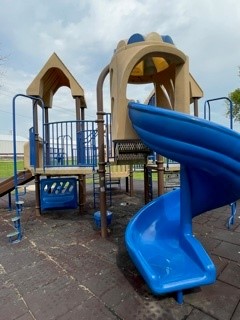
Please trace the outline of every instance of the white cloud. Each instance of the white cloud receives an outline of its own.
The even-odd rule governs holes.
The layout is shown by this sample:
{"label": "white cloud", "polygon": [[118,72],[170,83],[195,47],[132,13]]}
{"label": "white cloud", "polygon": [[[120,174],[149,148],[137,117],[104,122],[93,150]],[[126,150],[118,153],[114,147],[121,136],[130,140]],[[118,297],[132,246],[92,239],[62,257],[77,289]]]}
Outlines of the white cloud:
{"label": "white cloud", "polygon": [[[239,86],[239,79],[237,75],[237,68],[240,63],[240,45],[238,39],[238,31],[240,27],[240,6],[238,0],[212,0],[180,0],[153,0],[149,1],[137,0],[52,0],[32,1],[0,0],[0,54],[9,56],[5,64],[6,73],[2,81],[4,85],[0,90],[0,101],[1,131],[11,127],[11,122],[4,118],[7,114],[12,97],[19,92],[25,93],[26,89],[52,53],[56,52],[84,89],[89,108],[86,113],[89,117],[94,118],[96,111],[96,84],[99,75],[104,66],[110,62],[114,50],[120,40],[125,39],[137,32],[144,34],[155,31],[161,34],[169,34],[173,39],[177,47],[190,57],[190,71],[202,87],[205,93],[205,99],[225,95]],[[71,96],[62,90],[55,98],[55,103],[61,107],[72,104]],[[104,90],[105,107],[109,109],[108,90]],[[142,96],[146,93],[142,91],[138,96]],[[61,113],[59,108],[57,115]]]}

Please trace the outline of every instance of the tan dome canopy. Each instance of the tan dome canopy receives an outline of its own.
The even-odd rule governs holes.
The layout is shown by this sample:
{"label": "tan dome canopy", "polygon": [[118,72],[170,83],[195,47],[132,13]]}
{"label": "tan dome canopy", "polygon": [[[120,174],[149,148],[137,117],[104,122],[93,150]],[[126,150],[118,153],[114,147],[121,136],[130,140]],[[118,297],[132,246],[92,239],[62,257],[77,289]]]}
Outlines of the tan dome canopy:
{"label": "tan dome canopy", "polygon": [[[112,117],[112,135],[113,141],[133,140],[138,138],[132,127],[128,114],[128,107],[127,88],[128,84],[143,84],[152,83],[154,88],[151,96],[155,95],[155,104],[156,106],[186,113],[190,113],[190,104],[203,96],[203,91],[189,72],[189,60],[187,56],[175,46],[170,36],[166,35],[159,35],[156,31],[144,36],[137,33],[132,35],[128,40],[121,40],[118,44],[115,50],[109,67],[110,77],[110,86]],[[134,97],[129,98],[134,100]],[[136,96],[135,100],[139,99]]]}

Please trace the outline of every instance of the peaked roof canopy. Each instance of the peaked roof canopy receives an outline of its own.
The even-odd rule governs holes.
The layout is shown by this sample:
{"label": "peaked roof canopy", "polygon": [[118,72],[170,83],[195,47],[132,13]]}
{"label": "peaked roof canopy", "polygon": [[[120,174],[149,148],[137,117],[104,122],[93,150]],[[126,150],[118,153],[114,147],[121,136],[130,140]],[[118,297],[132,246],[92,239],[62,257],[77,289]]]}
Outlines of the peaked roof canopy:
{"label": "peaked roof canopy", "polygon": [[41,70],[29,86],[26,91],[28,95],[37,96],[42,98],[44,102],[46,107],[52,107],[52,100],[54,95],[61,86],[67,86],[71,91],[73,98],[79,97],[81,102],[81,106],[86,107],[86,102],[84,96],[84,91],[82,87],[78,83],[76,80],[57,55],[56,53],[53,53]]}

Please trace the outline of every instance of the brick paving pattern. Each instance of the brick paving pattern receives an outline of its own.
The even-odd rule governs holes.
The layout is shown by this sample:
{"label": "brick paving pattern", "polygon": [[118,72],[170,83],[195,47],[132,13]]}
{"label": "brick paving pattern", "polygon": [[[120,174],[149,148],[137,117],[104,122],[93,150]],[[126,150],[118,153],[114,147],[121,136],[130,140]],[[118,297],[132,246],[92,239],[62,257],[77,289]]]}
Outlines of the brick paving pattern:
{"label": "brick paving pattern", "polygon": [[12,229],[11,217],[15,215],[15,211],[7,211],[7,196],[0,198],[0,320],[56,320],[74,320],[78,319],[89,320],[125,319],[150,320],[158,319],[169,320],[240,320],[240,210],[237,205],[236,221],[229,231],[226,225],[230,212],[229,206],[208,212],[195,218],[193,226],[195,235],[203,244],[213,260],[217,268],[217,281],[212,285],[198,288],[184,292],[184,301],[182,305],[177,304],[174,295],[156,296],[152,295],[130,259],[126,250],[124,242],[124,232],[128,221],[143,205],[143,196],[142,183],[135,183],[135,194],[132,198],[125,194],[124,188],[113,190],[113,205],[109,208],[113,213],[113,219],[109,231],[109,236],[107,240],[102,239],[93,221],[93,214],[97,209],[93,209],[93,202],[92,193],[89,186],[87,196],[87,203],[85,211],[80,215],[77,210],[64,210],[44,212],[40,217],[35,217],[34,204],[34,192],[30,191],[26,194],[22,219],[22,223],[24,230],[24,236],[21,242],[17,244],[10,244],[6,236]]}

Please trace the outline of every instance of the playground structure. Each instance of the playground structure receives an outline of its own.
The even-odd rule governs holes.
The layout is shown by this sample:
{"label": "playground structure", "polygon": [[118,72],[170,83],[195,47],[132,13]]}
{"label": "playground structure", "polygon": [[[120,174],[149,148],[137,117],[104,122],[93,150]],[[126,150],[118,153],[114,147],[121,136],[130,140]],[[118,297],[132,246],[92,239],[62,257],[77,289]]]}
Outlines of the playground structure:
{"label": "playground structure", "polygon": [[[105,77],[110,74],[111,99],[112,103],[112,123],[114,130],[112,136],[114,147],[115,162],[120,163],[126,161],[143,161],[146,165],[146,160],[149,150],[155,151],[158,155],[156,163],[156,169],[158,173],[158,191],[159,197],[142,208],[130,222],[127,228],[125,237],[127,249],[133,261],[154,294],[177,293],[177,302],[182,303],[184,290],[199,286],[213,283],[216,278],[215,266],[202,246],[192,234],[192,218],[209,210],[228,204],[233,204],[240,197],[238,176],[239,172],[239,158],[229,147],[234,144],[239,145],[239,134],[223,127],[198,118],[198,99],[203,96],[203,92],[189,72],[188,57],[176,48],[171,38],[153,33],[145,37],[139,34],[135,34],[126,41],[120,41],[116,49],[110,64],[103,69],[98,81],[98,118],[101,122],[103,112],[102,89]],[[180,188],[163,195],[162,185],[164,169],[162,155],[181,164],[181,183]],[[129,101],[126,96],[128,83],[154,83],[154,94],[147,105],[142,105]],[[101,218],[102,235],[106,237],[106,202],[104,185],[102,185]],[[103,181],[105,169],[103,150],[99,149],[99,165]],[[189,116],[191,103],[194,103],[194,116]],[[227,184],[223,188],[221,182],[223,177]],[[101,135],[99,135],[99,146],[101,143]]]}
{"label": "playground structure", "polygon": [[[76,176],[79,184],[79,192],[80,208],[84,203],[85,192],[84,189],[84,183],[85,175],[92,172],[92,168],[96,166],[94,150],[94,135],[96,131],[93,127],[93,123],[84,119],[84,111],[86,107],[86,103],[83,90],[69,71],[56,54],[54,53],[45,64],[39,73],[26,90],[27,98],[31,96],[33,113],[33,125],[29,132],[29,143],[25,145],[24,152],[24,167],[30,170],[34,176],[35,180],[36,206],[36,212],[38,216],[41,212],[41,203],[40,194],[41,184],[40,177],[45,176],[49,179],[60,176]],[[72,96],[75,100],[76,116],[76,120],[71,121],[53,122],[49,123],[49,111],[52,107],[53,97],[56,92],[61,86],[66,86],[70,88]],[[84,155],[77,153],[77,147],[82,147],[86,139],[90,139],[90,143],[86,144],[86,149]],[[59,188],[54,189],[54,183],[50,193],[58,194]],[[62,188],[65,194],[69,193],[70,189]],[[14,101],[15,109],[17,106],[17,100],[18,96],[16,96]],[[41,107],[40,114],[43,119],[39,120],[39,107]],[[61,202],[60,197],[57,201]]]}
{"label": "playground structure", "polygon": [[[85,113],[86,103],[83,90],[57,55],[54,53],[49,59],[27,89],[26,95],[18,94],[13,99],[13,126],[14,170],[14,176],[0,183],[0,196],[9,194],[9,204],[11,200],[11,191],[15,190],[16,217],[12,218],[15,230],[8,234],[10,242],[18,242],[22,239],[21,217],[23,206],[22,193],[19,187],[34,179],[35,183],[36,214],[40,215],[42,211],[54,209],[71,209],[79,207],[81,213],[86,202],[86,176],[97,175],[98,164],[97,155],[97,137],[98,133],[96,121],[85,120]],[[29,142],[24,145],[24,171],[18,172],[16,157],[16,140],[17,124],[15,118],[19,98],[29,100],[32,104],[33,124],[29,131]],[[72,96],[75,100],[76,119],[71,121],[49,122],[49,111],[52,107],[53,97],[56,92],[62,85],[70,88]],[[113,183],[120,183],[120,179],[124,177],[127,183],[132,180],[130,167],[126,165],[122,166],[120,171],[118,166],[112,166],[109,162],[111,150],[110,114],[104,114],[104,132],[105,160],[108,165],[108,188]],[[94,202],[97,195],[97,187],[94,187]],[[113,175],[113,181],[111,177],[111,170]],[[132,182],[129,183],[132,189]]]}
{"label": "playground structure", "polygon": [[[232,204],[240,197],[237,176],[239,172],[237,156],[228,150],[231,143],[238,145],[239,135],[229,130],[202,120],[198,119],[198,100],[203,96],[203,92],[190,73],[188,57],[184,53],[177,49],[169,36],[161,36],[156,33],[152,33],[145,37],[139,34],[134,34],[127,40],[120,41],[109,64],[104,68],[99,77],[97,85],[97,128],[91,122],[85,120],[84,111],[86,107],[83,91],[55,53],[28,88],[26,97],[33,101],[33,127],[30,131],[29,142],[25,150],[26,158],[25,167],[30,170],[35,179],[36,211],[40,214],[41,208],[56,208],[56,197],[64,201],[58,206],[76,208],[76,180],[73,176],[78,177],[80,206],[85,203],[85,177],[96,169],[98,174],[101,235],[107,237],[107,169],[108,164],[121,165],[144,164],[145,174],[145,189],[148,184],[148,170],[156,169],[158,176],[158,198],[140,210],[127,227],[126,242],[130,256],[153,292],[158,295],[176,291],[178,303],[183,301],[183,290],[215,282],[215,267],[202,246],[192,234],[192,218],[204,212],[226,204]],[[76,121],[49,123],[48,111],[52,106],[53,94],[63,85],[70,87],[73,97],[76,101]],[[165,170],[163,156],[181,163],[181,183],[180,188],[164,195],[163,182]],[[147,84],[152,82],[154,91],[146,105],[137,104],[127,99],[127,84]],[[110,76],[111,118],[110,123],[104,110],[103,93],[103,84],[108,73]],[[17,209],[17,216],[13,221],[16,228],[20,230],[20,213],[23,207],[18,198],[18,189],[17,168],[15,168],[14,178]],[[157,153],[156,164],[149,167],[146,160],[153,150]],[[39,106],[42,113],[42,137],[39,136],[38,115]],[[194,117],[189,116],[191,103],[194,103]],[[222,174],[228,184],[223,189],[221,184]],[[15,236],[20,240],[21,230]],[[13,106],[15,111],[15,101],[19,95],[14,98]],[[112,128],[110,138],[109,122]],[[221,139],[225,141],[223,149]],[[47,179],[40,179],[41,175]]]}
{"label": "playground structure", "polygon": [[[104,125],[103,86],[106,76],[110,74],[111,115],[112,113],[112,131],[113,153],[115,163],[119,164],[124,163],[140,163],[144,164],[144,170],[148,172],[147,159],[152,150],[143,144],[132,127],[127,108],[129,100],[127,97],[127,88],[129,84],[134,84],[138,85],[151,83],[153,85],[154,95],[154,104],[165,107],[165,108],[190,113],[190,103],[194,103],[194,114],[198,116],[198,101],[203,95],[202,90],[189,72],[189,66],[188,57],[174,46],[172,39],[168,36],[161,36],[154,32],[144,37],[140,34],[134,34],[127,41],[123,40],[119,42],[110,63],[102,71],[99,77],[97,85],[97,95],[98,135],[99,157],[100,191],[100,210],[102,214],[101,231],[103,237],[107,237],[106,212],[105,174],[104,143]],[[157,155],[155,168],[158,176],[158,195],[164,194],[164,163],[162,155]],[[146,193],[149,185],[148,180],[149,174],[145,172],[145,182],[144,182]],[[150,103],[153,103],[152,98]]]}

